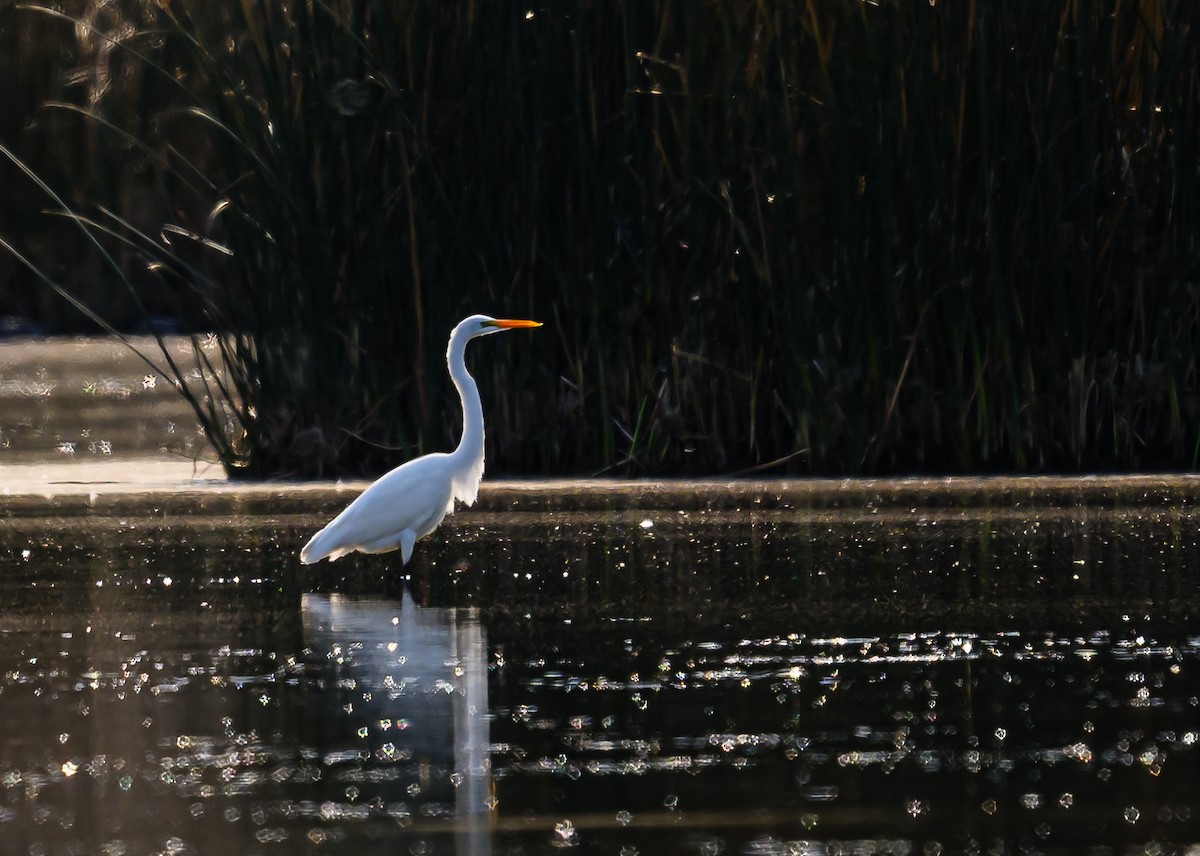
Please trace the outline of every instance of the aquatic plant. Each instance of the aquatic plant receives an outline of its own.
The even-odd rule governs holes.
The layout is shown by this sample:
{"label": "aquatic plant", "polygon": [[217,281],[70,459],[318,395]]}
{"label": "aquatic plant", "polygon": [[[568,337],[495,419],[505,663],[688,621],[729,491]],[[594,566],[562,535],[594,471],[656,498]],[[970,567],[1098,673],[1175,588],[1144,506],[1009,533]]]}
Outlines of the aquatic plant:
{"label": "aquatic plant", "polygon": [[[543,5],[328,1],[308,4],[82,4],[111,17],[72,18],[31,7],[2,19],[60,25],[93,64],[45,110],[57,152],[84,139],[91,169],[64,172],[44,157],[31,170],[64,194],[70,228],[119,251],[111,258],[151,317],[169,309],[224,334],[226,382],[208,430],[233,475],[370,473],[417,453],[454,443],[453,392],[439,367],[444,330],[472,310],[545,319],[548,335],[475,369],[491,426],[489,458],[499,471],[642,473],[1020,471],[1194,467],[1200,450],[1200,253],[1197,205],[1200,75],[1194,64],[1200,7],[1149,0],[1108,0],[1101,11],[1058,0],[1031,16],[1004,4],[673,2]],[[50,257],[25,254],[58,282]],[[116,46],[96,65],[98,43]],[[30,150],[9,146],[28,165]]]}

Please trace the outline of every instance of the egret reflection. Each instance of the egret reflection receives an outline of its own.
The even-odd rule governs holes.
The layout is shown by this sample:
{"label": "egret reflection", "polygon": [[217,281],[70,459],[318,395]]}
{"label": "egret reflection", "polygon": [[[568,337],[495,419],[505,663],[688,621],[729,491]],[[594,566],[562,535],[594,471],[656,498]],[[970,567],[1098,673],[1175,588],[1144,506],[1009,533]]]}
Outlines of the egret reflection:
{"label": "egret reflection", "polygon": [[304,593],[301,604],[304,642],[321,677],[318,747],[327,768],[341,768],[341,779],[352,782],[356,799],[375,803],[404,822],[453,816],[459,854],[490,854],[489,807],[494,804],[489,758],[487,663],[484,631],[477,609],[417,607],[407,590],[400,601],[335,595]]}
{"label": "egret reflection", "polygon": [[1192,507],[1010,508],[835,514],[821,511],[655,513],[650,531],[646,513],[473,512],[454,519],[455,538],[426,544],[428,568],[451,566],[447,553],[471,560],[463,572],[414,574],[413,597],[447,608],[427,609],[388,593],[393,582],[371,558],[341,563],[338,575],[279,562],[312,520],[269,514],[106,512],[103,501],[77,509],[29,499],[1,521],[0,707],[9,726],[0,741],[0,853],[263,854],[541,853],[577,845],[583,852],[966,852],[972,839],[984,850],[1183,852],[1199,838],[1200,627],[1194,605],[1198,520]]}

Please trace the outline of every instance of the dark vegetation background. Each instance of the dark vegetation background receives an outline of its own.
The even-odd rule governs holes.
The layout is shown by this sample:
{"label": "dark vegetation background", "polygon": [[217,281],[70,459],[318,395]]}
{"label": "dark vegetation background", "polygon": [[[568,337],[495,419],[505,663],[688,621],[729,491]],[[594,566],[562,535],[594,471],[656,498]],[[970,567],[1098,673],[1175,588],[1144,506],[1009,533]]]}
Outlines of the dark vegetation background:
{"label": "dark vegetation background", "polygon": [[0,173],[0,235],[14,252],[0,252],[0,313],[57,333],[94,324],[38,277],[42,275],[119,329],[219,330],[228,372],[195,404],[230,472],[250,477],[366,474],[457,441],[458,404],[443,367],[445,334],[471,311],[544,320],[546,328],[477,343],[469,355],[484,396],[490,473],[552,474],[877,473],[1195,469],[1200,451],[1200,250],[1197,213],[1200,3],[1143,1],[1013,3],[831,0],[819,2],[446,2],[442,0],[227,3],[72,0],[58,12],[0,4]]}

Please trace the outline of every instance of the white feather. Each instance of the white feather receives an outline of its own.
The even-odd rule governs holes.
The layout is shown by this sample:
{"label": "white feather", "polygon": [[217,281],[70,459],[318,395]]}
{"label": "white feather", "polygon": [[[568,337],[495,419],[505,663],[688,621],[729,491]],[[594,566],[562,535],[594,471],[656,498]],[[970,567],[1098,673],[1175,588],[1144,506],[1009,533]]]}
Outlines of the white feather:
{"label": "white feather", "polygon": [[487,316],[475,315],[459,323],[451,333],[447,351],[448,368],[459,394],[464,416],[463,433],[458,447],[451,453],[432,453],[410,461],[384,475],[370,486],[332,521],[312,537],[301,551],[301,562],[310,564],[326,558],[335,560],[351,552],[381,553],[404,548],[403,560],[407,563],[412,543],[433,531],[453,509],[456,500],[470,506],[476,501],[484,469],[484,430],[482,408],[477,386],[465,367],[465,346],[471,338],[517,327],[541,326],[534,322],[497,321]]}

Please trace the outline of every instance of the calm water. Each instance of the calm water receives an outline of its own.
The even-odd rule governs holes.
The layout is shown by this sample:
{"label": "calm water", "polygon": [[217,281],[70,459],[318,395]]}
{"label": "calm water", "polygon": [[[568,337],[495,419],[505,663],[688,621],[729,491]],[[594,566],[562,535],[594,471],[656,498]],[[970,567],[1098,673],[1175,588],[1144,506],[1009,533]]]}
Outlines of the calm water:
{"label": "calm water", "polygon": [[16,854],[384,854],[577,852],[623,854],[1183,852],[1200,842],[1200,626],[1196,617],[1197,517],[1186,498],[1131,507],[808,510],[462,513],[418,549],[407,585],[385,556],[302,569],[294,555],[318,518],[262,512],[222,516],[157,509],[0,515],[0,850]]}
{"label": "calm water", "polygon": [[[107,462],[157,456],[168,461],[213,456],[191,410],[174,386],[153,374],[131,349],[109,338],[0,339],[0,466],[45,461]],[[198,391],[200,374],[195,349],[190,341],[178,336],[168,339],[171,356]],[[140,351],[162,364],[154,340],[142,335],[131,340]],[[219,348],[206,341],[201,345],[205,359],[219,361]]]}

